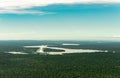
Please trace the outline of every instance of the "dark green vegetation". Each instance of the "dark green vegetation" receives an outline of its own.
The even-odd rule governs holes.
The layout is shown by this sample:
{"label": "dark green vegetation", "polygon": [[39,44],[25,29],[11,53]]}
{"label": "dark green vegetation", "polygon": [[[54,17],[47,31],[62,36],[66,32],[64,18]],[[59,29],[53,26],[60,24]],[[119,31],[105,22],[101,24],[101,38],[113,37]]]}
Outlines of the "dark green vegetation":
{"label": "dark green vegetation", "polygon": [[[31,44],[26,43],[28,42],[24,42],[24,44],[20,42],[21,43],[14,44],[17,42],[3,42],[5,43],[0,43],[0,51],[1,49],[0,56],[0,78],[120,78],[120,43],[118,42],[104,42],[100,43],[90,42],[78,42],[82,45],[78,47],[80,48],[90,48],[110,50],[109,51],[108,53],[90,53],[74,54],[58,55],[54,56],[50,55],[43,56],[45,55],[36,55],[32,54],[26,55],[14,55],[5,53],[3,52],[15,50],[14,51],[19,50],[23,51],[25,49],[21,47],[24,45],[34,45],[30,42]],[[58,42],[60,43],[54,43],[55,44],[58,46],[64,47],[63,46],[59,45],[63,42]],[[72,46],[73,47],[68,46],[65,46],[65,47],[70,48],[79,48]],[[112,53],[112,51],[116,51],[116,53]],[[54,42],[52,42],[48,45],[52,44]],[[53,46],[55,46],[54,45],[50,45]],[[38,42],[35,44],[36,45]],[[77,41],[76,43],[78,43]],[[47,42],[46,44],[48,44]],[[40,45],[40,42],[39,43]]]}
{"label": "dark green vegetation", "polygon": [[0,53],[0,78],[119,78],[120,76],[120,53],[114,53],[116,54],[108,53],[101,53],[83,54],[72,54],[60,56],[52,56],[34,55],[12,55],[8,54]]}
{"label": "dark green vegetation", "polygon": [[53,49],[46,48],[45,47],[44,52],[65,52],[65,50]]}

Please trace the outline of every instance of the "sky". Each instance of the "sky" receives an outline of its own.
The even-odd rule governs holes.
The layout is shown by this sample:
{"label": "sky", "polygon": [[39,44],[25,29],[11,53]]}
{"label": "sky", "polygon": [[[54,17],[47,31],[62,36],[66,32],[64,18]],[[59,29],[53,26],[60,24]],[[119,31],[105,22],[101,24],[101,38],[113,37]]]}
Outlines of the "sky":
{"label": "sky", "polygon": [[0,0],[0,40],[120,40],[120,0]]}

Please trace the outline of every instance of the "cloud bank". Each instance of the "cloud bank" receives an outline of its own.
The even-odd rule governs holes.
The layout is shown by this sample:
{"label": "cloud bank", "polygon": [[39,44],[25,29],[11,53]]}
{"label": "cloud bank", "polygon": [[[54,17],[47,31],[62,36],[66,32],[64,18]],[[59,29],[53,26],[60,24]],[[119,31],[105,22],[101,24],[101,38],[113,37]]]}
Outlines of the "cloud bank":
{"label": "cloud bank", "polygon": [[31,10],[19,9],[0,9],[0,14],[30,14],[34,15],[35,14],[40,15],[51,14],[55,14],[52,12],[44,12],[35,10]]}
{"label": "cloud bank", "polygon": [[12,13],[15,14],[13,13],[20,14],[45,14],[43,12],[33,11],[24,10],[26,9],[34,7],[49,6],[47,5],[58,4],[77,4],[82,3],[86,4],[95,3],[120,3],[120,0],[0,0],[0,14]]}

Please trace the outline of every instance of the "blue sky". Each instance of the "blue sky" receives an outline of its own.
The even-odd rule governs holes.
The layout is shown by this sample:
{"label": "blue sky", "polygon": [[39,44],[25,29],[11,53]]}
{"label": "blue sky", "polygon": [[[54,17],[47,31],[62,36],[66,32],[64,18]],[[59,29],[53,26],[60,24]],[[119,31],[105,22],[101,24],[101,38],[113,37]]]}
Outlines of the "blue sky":
{"label": "blue sky", "polygon": [[118,3],[92,3],[88,4],[79,3],[75,4],[54,4],[42,6],[36,6],[28,8],[14,10],[14,9],[5,9],[0,9],[0,39],[3,40],[97,40],[119,40],[120,38],[120,4]]}

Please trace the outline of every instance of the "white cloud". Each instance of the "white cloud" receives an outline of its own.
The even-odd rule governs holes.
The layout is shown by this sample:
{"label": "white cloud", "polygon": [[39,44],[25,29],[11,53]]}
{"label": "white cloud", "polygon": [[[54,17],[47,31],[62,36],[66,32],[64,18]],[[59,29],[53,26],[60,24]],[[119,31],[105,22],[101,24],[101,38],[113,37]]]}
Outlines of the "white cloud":
{"label": "white cloud", "polygon": [[37,6],[45,6],[53,4],[67,4],[82,3],[120,3],[120,0],[0,0],[0,13],[9,13],[24,14],[43,14],[43,12],[33,11],[29,11],[24,9],[31,8]]}
{"label": "white cloud", "polygon": [[3,8],[7,8],[5,9],[11,8],[15,8],[13,9],[20,8],[26,8],[36,6],[44,6],[52,4],[61,4],[59,3],[63,4],[67,4],[82,3],[119,3],[120,1],[120,0],[0,0],[0,7]]}
{"label": "white cloud", "polygon": [[0,14],[35,14],[39,15],[50,14],[55,14],[51,12],[45,12],[33,10],[29,10],[21,9],[22,10],[14,9],[0,9]]}

